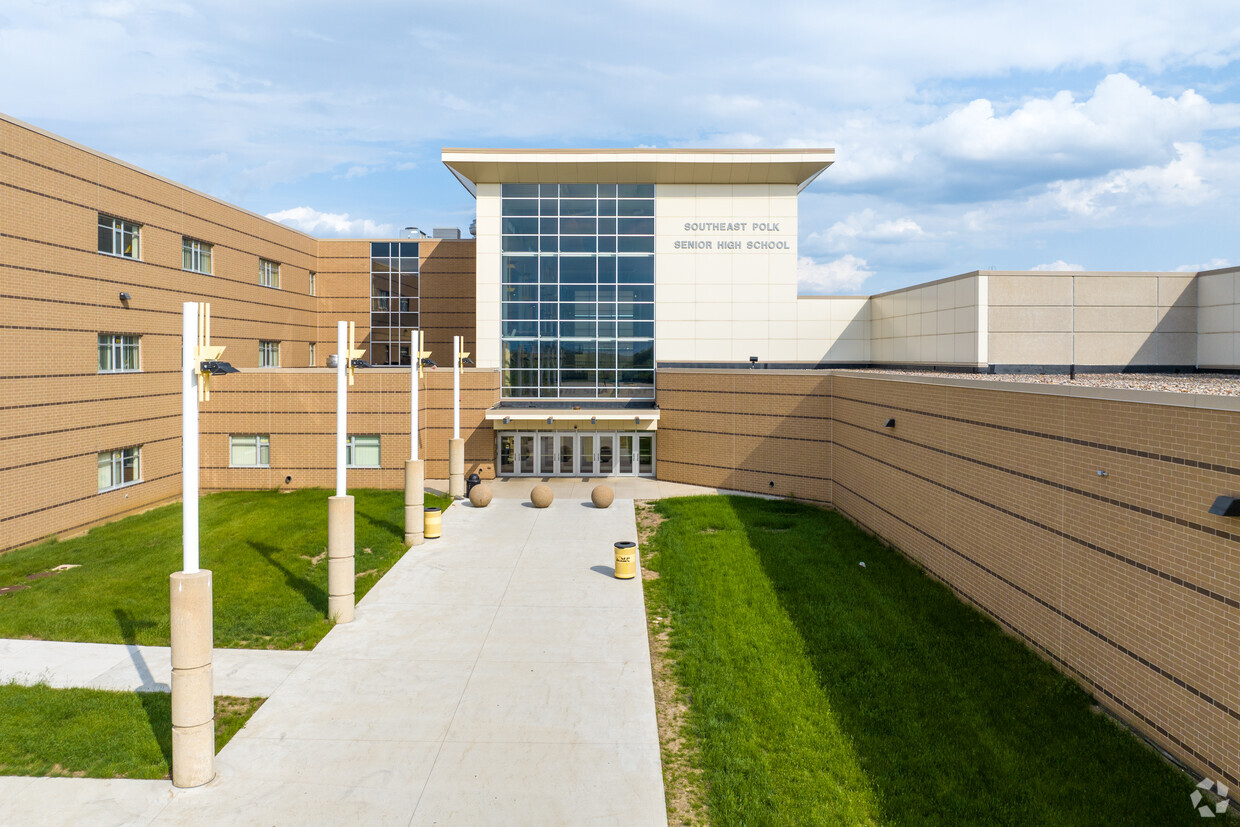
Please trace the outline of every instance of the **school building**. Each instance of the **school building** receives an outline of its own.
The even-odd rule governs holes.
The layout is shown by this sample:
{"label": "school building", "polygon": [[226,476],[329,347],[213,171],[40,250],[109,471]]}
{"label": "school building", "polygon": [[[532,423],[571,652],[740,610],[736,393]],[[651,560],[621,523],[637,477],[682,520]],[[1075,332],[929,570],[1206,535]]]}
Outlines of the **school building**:
{"label": "school building", "polygon": [[[838,510],[895,546],[1089,690],[1097,701],[1195,772],[1240,784],[1240,523],[1216,502],[1240,493],[1240,398],[1190,380],[1240,368],[1240,267],[1206,272],[1064,273],[978,271],[872,296],[801,296],[797,290],[797,202],[805,186],[830,187],[831,150],[614,150],[444,149],[443,164],[478,201],[472,239],[453,229],[418,238],[349,240],[315,238],[18,121],[0,119],[0,553],[177,498],[180,483],[180,318],[182,301],[211,302],[214,341],[240,373],[218,378],[201,410],[201,485],[210,491],[333,485],[336,323],[353,320],[373,368],[359,370],[349,396],[351,486],[400,488],[413,437],[431,478],[445,478],[452,417],[451,340],[461,334],[475,364],[463,372],[461,406],[467,473],[527,477],[634,475],[794,497]],[[420,394],[422,433],[409,434],[410,336],[422,329],[439,370],[428,371]],[[1053,379],[1117,371],[1190,377],[1171,391],[1083,385]],[[1045,373],[1046,382],[995,381],[1005,373]]]}

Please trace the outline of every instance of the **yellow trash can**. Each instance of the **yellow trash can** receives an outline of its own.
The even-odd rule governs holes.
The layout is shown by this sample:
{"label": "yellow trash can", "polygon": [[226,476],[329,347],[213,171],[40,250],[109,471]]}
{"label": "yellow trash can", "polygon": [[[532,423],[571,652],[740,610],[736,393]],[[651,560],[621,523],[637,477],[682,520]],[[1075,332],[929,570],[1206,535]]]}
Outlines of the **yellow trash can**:
{"label": "yellow trash can", "polygon": [[424,539],[435,539],[441,537],[442,517],[442,509],[438,507],[426,507],[424,510]]}
{"label": "yellow trash can", "polygon": [[618,579],[633,579],[636,574],[637,560],[636,543],[627,541],[621,541],[614,544],[615,563],[614,570],[614,576]]}

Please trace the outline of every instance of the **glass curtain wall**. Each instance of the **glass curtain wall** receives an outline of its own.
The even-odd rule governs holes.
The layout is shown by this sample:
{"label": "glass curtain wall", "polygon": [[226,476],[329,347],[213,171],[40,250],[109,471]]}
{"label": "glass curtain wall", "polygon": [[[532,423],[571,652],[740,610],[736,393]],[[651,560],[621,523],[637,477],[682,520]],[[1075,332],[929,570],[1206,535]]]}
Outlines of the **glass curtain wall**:
{"label": "glass curtain wall", "polygon": [[574,399],[633,399],[654,397],[654,185],[645,184],[503,184],[502,189],[502,395],[507,398]]}
{"label": "glass curtain wall", "polygon": [[372,365],[410,365],[411,330],[419,326],[419,251],[417,242],[372,242],[370,263],[371,299],[369,360]]}

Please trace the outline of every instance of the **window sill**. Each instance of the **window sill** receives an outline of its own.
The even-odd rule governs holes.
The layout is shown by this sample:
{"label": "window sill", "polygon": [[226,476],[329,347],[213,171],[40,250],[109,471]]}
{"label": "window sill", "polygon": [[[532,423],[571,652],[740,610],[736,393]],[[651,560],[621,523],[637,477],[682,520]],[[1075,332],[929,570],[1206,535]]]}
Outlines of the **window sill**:
{"label": "window sill", "polygon": [[230,469],[269,469],[272,467],[269,465],[233,465],[231,464],[227,467]]}
{"label": "window sill", "polygon": [[99,250],[98,254],[120,259],[135,261],[143,261],[139,256],[130,256]]}
{"label": "window sill", "polygon": [[213,273],[209,271],[204,271],[194,270],[186,268],[182,268],[182,272],[204,275],[213,275]]}
{"label": "window sill", "polygon": [[101,494],[110,492],[134,486],[142,483],[144,481],[140,479],[131,482],[123,483],[119,485],[99,490],[98,493]]}
{"label": "window sill", "polygon": [[137,374],[145,372],[141,369],[137,369],[133,370],[101,370],[97,371],[97,375]]}

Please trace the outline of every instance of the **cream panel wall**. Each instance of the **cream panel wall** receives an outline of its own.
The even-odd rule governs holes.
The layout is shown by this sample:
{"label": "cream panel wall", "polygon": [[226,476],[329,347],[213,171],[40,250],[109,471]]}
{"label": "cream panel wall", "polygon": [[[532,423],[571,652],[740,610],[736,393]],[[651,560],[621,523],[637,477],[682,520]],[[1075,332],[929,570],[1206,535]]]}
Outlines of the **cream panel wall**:
{"label": "cream panel wall", "polygon": [[1045,366],[1053,365],[1116,366],[1192,366],[1196,360],[1196,285],[1191,273],[1000,273],[990,272],[990,362],[996,365]]}
{"label": "cream panel wall", "polygon": [[870,304],[871,358],[875,363],[978,366],[987,364],[988,286],[986,275],[972,273],[874,296]]}
{"label": "cream panel wall", "polygon": [[797,299],[797,361],[813,363],[866,363],[870,361],[870,298],[863,296],[802,296]]}
{"label": "cream panel wall", "polygon": [[656,186],[656,357],[659,362],[742,362],[755,355],[764,361],[799,361],[796,268],[797,234],[797,193],[795,185],[663,184]]}
{"label": "cream panel wall", "polygon": [[1204,368],[1232,368],[1240,366],[1240,267],[1231,269],[1203,272],[1197,276],[1197,366]]}
{"label": "cream panel wall", "polygon": [[477,184],[476,249],[477,264],[476,333],[477,352],[473,357],[479,369],[500,369],[501,349],[501,285],[502,281],[500,184]]}

